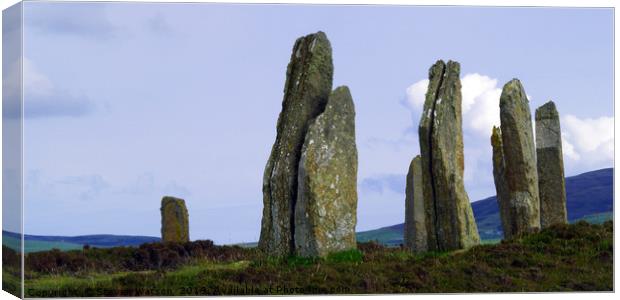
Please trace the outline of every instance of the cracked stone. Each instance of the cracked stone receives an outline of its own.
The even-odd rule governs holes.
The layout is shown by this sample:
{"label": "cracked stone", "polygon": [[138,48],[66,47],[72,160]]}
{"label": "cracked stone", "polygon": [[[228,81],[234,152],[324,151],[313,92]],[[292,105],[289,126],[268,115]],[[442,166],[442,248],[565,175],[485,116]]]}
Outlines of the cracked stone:
{"label": "cracked stone", "polygon": [[429,84],[422,116],[419,127],[419,134],[422,163],[422,171],[424,202],[426,213],[426,224],[428,249],[441,251],[468,248],[480,243],[480,239],[468,196],[465,190],[463,180],[464,164],[462,131],[460,65],[456,62],[450,60],[447,64],[440,60],[429,69]]}
{"label": "cracked stone", "polygon": [[332,87],[333,67],[331,45],[323,31],[299,38],[295,43],[287,70],[282,109],[277,122],[277,129],[276,138],[266,165],[263,180],[263,213],[259,243],[259,248],[272,255],[283,256],[294,253],[294,239],[295,227],[294,214],[297,197],[298,166],[301,155],[301,150],[310,122],[324,111]]}

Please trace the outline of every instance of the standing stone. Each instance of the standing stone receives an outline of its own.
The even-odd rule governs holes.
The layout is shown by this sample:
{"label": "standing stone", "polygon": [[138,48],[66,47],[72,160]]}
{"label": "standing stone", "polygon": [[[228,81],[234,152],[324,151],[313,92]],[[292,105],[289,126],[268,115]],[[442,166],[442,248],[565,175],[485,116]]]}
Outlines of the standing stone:
{"label": "standing stone", "polygon": [[533,132],[529,104],[526,94],[519,80],[514,79],[504,85],[500,100],[500,111],[501,133],[504,163],[505,182],[511,214],[509,219],[513,226],[504,235],[508,237],[517,236],[521,234],[538,230],[540,226],[540,218],[538,184],[538,180]]}
{"label": "standing stone", "polygon": [[424,198],[422,188],[423,185],[422,180],[421,155],[417,155],[411,162],[406,180],[405,203],[405,219],[404,238],[406,247],[416,253],[428,251],[425,219]]}
{"label": "standing stone", "polygon": [[427,234],[428,250],[437,250],[437,238],[436,230],[437,222],[435,214],[435,198],[434,183],[432,175],[432,155],[431,146],[432,128],[435,105],[445,70],[445,63],[441,60],[435,63],[429,70],[429,82],[422,114],[418,130],[419,142],[421,158],[423,186],[422,190],[424,195],[425,219]]}
{"label": "standing stone", "polygon": [[498,204],[503,232],[506,239],[510,239],[512,237],[512,233],[516,230],[514,221],[512,217],[513,214],[511,210],[510,201],[510,194],[509,196],[506,180],[506,173],[502,141],[501,130],[500,128],[494,126],[492,130],[491,142],[493,153],[493,169],[494,181],[496,189],[496,199]]}
{"label": "standing stone", "polygon": [[162,226],[161,231],[163,242],[185,242],[189,241],[189,229],[188,212],[184,200],[182,199],[169,196],[165,196],[162,200],[161,205]]}
{"label": "standing stone", "polygon": [[463,176],[464,168],[463,143],[462,134],[460,65],[456,62],[450,61],[446,64],[442,61],[438,61],[429,71],[429,84],[419,129],[420,146],[422,155],[422,164],[424,203],[426,211],[426,223],[428,243],[428,249],[441,251],[466,248],[479,244],[480,239],[468,196],[464,188]]}
{"label": "standing stone", "polygon": [[357,167],[358,163],[355,136],[355,113],[353,101],[349,90],[345,85],[333,91],[329,98],[325,111],[312,122],[306,135],[299,166],[297,203],[295,209],[295,237],[296,253],[301,256],[325,256],[332,252],[356,248],[356,238],[355,234],[357,201]]}
{"label": "standing stone", "polygon": [[266,166],[263,179],[263,204],[264,204],[259,247],[271,255],[281,256],[291,254],[294,250],[294,215],[298,189],[298,169],[301,150],[309,123],[324,110],[332,87],[333,67],[331,53],[331,46],[326,36],[322,31],[298,39],[295,43],[288,67],[281,112],[278,119],[276,139]]}
{"label": "standing stone", "polygon": [[550,101],[537,109],[535,113],[537,168],[538,172],[539,195],[540,201],[540,219],[541,227],[544,228],[554,224],[567,224],[566,196],[562,149],[561,132],[559,115],[554,102]]}

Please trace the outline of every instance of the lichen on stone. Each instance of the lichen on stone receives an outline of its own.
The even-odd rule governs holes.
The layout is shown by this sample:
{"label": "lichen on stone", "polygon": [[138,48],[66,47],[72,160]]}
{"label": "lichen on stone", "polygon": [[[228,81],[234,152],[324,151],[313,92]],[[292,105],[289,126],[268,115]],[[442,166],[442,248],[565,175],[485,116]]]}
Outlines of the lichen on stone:
{"label": "lichen on stone", "polygon": [[184,242],[189,241],[189,217],[185,202],[183,199],[168,196],[164,196],[161,202],[161,208],[160,208],[162,220],[161,235],[162,233],[162,241],[167,242]]}
{"label": "lichen on stone", "polygon": [[425,113],[421,118],[418,130],[420,142],[422,172],[425,216],[427,235],[428,249],[441,251],[466,248],[479,244],[480,240],[470,203],[463,182],[464,163],[462,131],[460,65],[456,62],[450,60],[447,64],[440,60],[435,63],[429,70],[429,83],[424,106]]}
{"label": "lichen on stone", "polygon": [[310,126],[302,150],[302,155],[299,167],[299,185],[295,216],[295,236],[296,254],[303,256],[324,256],[333,252],[356,248],[355,230],[357,203],[357,151],[355,141],[355,113],[353,101],[348,88],[344,86],[334,90],[330,96],[325,111],[314,120]]}
{"label": "lichen on stone", "polygon": [[503,187],[495,187],[499,190],[505,189],[505,195],[502,201],[507,203],[509,213],[502,222],[511,225],[504,229],[505,237],[512,237],[539,230],[540,226],[540,205],[536,156],[529,102],[521,82],[517,79],[513,79],[504,85],[500,98],[500,114],[503,163],[503,178],[504,182],[500,183]]}
{"label": "lichen on stone", "polygon": [[278,118],[276,138],[266,165],[263,180],[263,213],[259,246],[263,250],[272,255],[283,256],[292,254],[295,248],[294,243],[295,222],[294,214],[297,197],[297,184],[299,160],[307,129],[311,121],[324,111],[332,86],[333,68],[330,42],[322,31],[299,38],[296,40],[287,69],[282,110]]}

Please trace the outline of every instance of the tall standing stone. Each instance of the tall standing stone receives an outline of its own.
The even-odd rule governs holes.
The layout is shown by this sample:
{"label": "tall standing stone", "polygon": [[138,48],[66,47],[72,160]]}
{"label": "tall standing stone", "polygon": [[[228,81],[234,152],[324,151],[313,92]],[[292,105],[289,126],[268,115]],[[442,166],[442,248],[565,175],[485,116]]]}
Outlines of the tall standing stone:
{"label": "tall standing stone", "polygon": [[182,199],[169,196],[166,196],[162,199],[160,211],[161,211],[162,223],[161,231],[162,237],[162,241],[167,242],[185,242],[189,241],[189,229],[188,212],[184,200]]}
{"label": "tall standing stone", "polygon": [[332,252],[356,248],[356,240],[355,233],[357,202],[357,152],[355,138],[355,113],[354,104],[349,90],[345,85],[333,91],[329,98],[325,111],[314,120],[309,127],[302,150],[301,159],[299,165],[298,186],[298,195],[295,211],[295,236],[296,254],[303,256],[324,256]]}
{"label": "tall standing stone", "polygon": [[298,39],[295,43],[288,67],[281,112],[278,119],[276,139],[266,166],[263,179],[263,204],[264,204],[259,247],[271,255],[288,255],[294,251],[294,215],[298,189],[298,169],[302,146],[310,122],[324,110],[332,87],[333,68],[330,44],[324,32],[319,32]]}
{"label": "tall standing stone", "polygon": [[500,128],[494,126],[492,130],[491,141],[493,156],[493,169],[494,181],[496,189],[496,199],[498,204],[500,215],[501,223],[505,238],[508,239],[512,237],[512,233],[516,231],[516,226],[513,219],[513,213],[511,210],[510,197],[506,180],[506,173],[501,132]]}
{"label": "tall standing stone", "polygon": [[539,191],[535,149],[530,109],[526,93],[518,79],[513,79],[504,85],[500,99],[500,111],[501,133],[504,161],[506,187],[511,214],[510,221],[514,224],[510,231],[504,233],[507,237],[516,236],[521,234],[538,230],[540,226]]}
{"label": "tall standing stone", "polygon": [[463,143],[462,132],[460,66],[457,62],[450,61],[446,64],[442,61],[438,61],[429,71],[429,85],[424,106],[424,110],[419,127],[419,135],[422,158],[422,164],[424,203],[426,211],[426,225],[429,250],[437,250],[441,251],[466,248],[479,244],[480,239],[468,196],[464,188],[463,176],[464,168]]}
{"label": "tall standing stone", "polygon": [[405,223],[404,234],[405,246],[415,252],[424,252],[428,250],[425,217],[424,201],[421,163],[421,156],[418,155],[411,161],[406,179],[405,202]]}
{"label": "tall standing stone", "polygon": [[540,219],[541,227],[544,228],[554,224],[567,224],[566,195],[562,148],[561,133],[559,115],[554,102],[550,101],[537,109],[535,113],[537,168],[538,172],[539,195],[540,201]]}

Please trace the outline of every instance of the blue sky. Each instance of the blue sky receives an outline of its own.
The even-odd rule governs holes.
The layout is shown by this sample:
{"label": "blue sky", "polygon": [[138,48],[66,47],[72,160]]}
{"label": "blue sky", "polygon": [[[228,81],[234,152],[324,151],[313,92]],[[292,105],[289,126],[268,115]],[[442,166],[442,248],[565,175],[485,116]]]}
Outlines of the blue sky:
{"label": "blue sky", "polygon": [[466,187],[472,202],[494,194],[489,139],[491,125],[498,120],[499,91],[504,83],[515,77],[520,78],[531,100],[531,111],[553,98],[562,116],[566,175],[613,166],[613,10],[604,9],[361,6],[320,6],[118,3],[27,3],[24,9],[25,166],[25,233],[34,234],[76,235],[97,233],[159,235],[160,225],[159,205],[163,194],[186,198],[190,216],[191,239],[212,239],[220,244],[258,240],[262,207],[261,183],[264,167],[275,137],[275,125],[281,106],[286,67],[295,38],[322,29],[332,42],[335,71],[334,86],[349,85],[356,105],[356,129],[359,158],[358,230],[371,229],[404,221],[404,176],[412,157],[419,153],[417,129],[428,68],[439,58],[460,61],[463,84],[463,118],[466,165]]}

